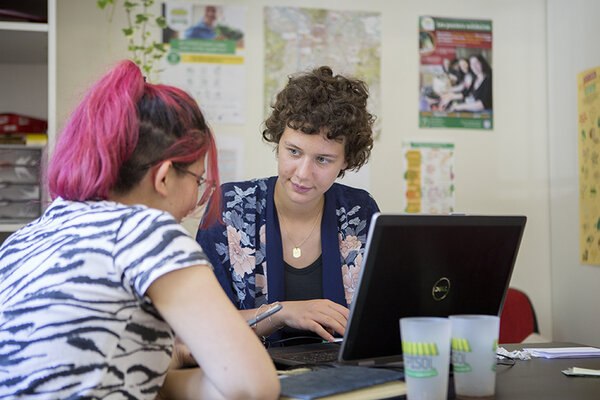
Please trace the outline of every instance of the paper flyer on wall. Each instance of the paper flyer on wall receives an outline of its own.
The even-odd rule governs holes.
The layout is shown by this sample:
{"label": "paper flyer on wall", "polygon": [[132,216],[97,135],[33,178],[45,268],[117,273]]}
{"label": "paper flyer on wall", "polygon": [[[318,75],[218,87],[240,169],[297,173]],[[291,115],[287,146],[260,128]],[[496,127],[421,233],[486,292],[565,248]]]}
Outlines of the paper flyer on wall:
{"label": "paper flyer on wall", "polygon": [[489,130],[493,129],[492,79],[492,21],[433,17],[423,15],[419,20],[420,84],[419,109],[419,126],[426,128],[460,128]]}
{"label": "paper flyer on wall", "polygon": [[580,261],[584,264],[600,265],[600,134],[600,66],[579,73],[577,77],[578,87],[578,129],[579,193]]}
{"label": "paper flyer on wall", "polygon": [[167,28],[163,30],[163,42],[169,44],[169,50],[163,60],[160,78],[162,83],[173,85],[185,90],[195,97],[210,123],[244,124],[245,114],[246,89],[244,55],[245,7],[218,5],[209,5],[190,2],[165,2],[163,6],[163,13],[166,20]]}
{"label": "paper flyer on wall", "polygon": [[402,143],[405,166],[404,170],[405,192],[405,213],[448,213],[454,211],[454,143],[443,143],[411,141]]}
{"label": "paper flyer on wall", "polygon": [[275,96],[286,84],[289,76],[299,71],[306,71],[322,65],[329,65],[335,74],[348,75],[365,81],[369,89],[368,110],[377,117],[374,128],[379,133],[382,119],[381,106],[381,12],[334,10],[288,7],[264,7],[264,18],[265,51],[264,56],[264,86],[265,116],[269,114]]}
{"label": "paper flyer on wall", "polygon": [[216,135],[216,143],[218,151],[218,161],[219,177],[220,183],[223,183],[244,180],[243,170],[244,160],[244,139],[235,137],[223,135]]}

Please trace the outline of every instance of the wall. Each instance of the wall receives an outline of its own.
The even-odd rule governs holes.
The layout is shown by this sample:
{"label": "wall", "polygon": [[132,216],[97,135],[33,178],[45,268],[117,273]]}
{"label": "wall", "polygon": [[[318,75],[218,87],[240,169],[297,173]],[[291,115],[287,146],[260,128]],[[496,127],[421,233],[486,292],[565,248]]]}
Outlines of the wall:
{"label": "wall", "polygon": [[57,93],[56,97],[57,111],[57,131],[59,132],[69,114],[78,103],[89,86],[109,68],[111,63],[121,59],[127,58],[126,43],[120,30],[125,24],[125,16],[119,13],[113,17],[112,22],[108,20],[109,13],[98,10],[95,0],[58,0],[56,21],[57,61]]}
{"label": "wall", "polygon": [[[378,11],[382,13],[382,105],[382,133],[375,146],[370,163],[370,190],[384,212],[403,212],[401,141],[405,139],[434,139],[455,142],[456,210],[464,212],[498,214],[506,213],[527,215],[528,222],[511,284],[526,291],[535,305],[542,335],[552,338],[552,311],[551,307],[549,197],[547,120],[546,37],[546,1],[492,0],[484,2],[473,0],[445,0],[392,2],[385,0],[371,0],[366,7],[362,0],[349,0],[342,3],[334,0],[258,0],[250,2],[220,0],[216,4],[246,5],[247,9],[246,55],[247,93],[247,117],[244,126],[213,125],[215,133],[231,135],[245,139],[245,178],[275,174],[276,169],[274,156],[270,148],[261,142],[263,52],[262,7],[266,5],[281,5]],[[420,15],[493,20],[494,115],[496,124],[493,132],[440,129],[423,130],[418,128],[418,19]],[[58,126],[79,99],[81,91],[113,61],[127,56],[117,22],[123,17],[116,14],[111,27],[95,5],[95,0],[58,0],[58,80]]]}
{"label": "wall", "polygon": [[566,340],[600,346],[600,314],[597,309],[600,302],[600,266],[582,265],[579,261],[579,191],[578,182],[577,73],[600,65],[600,56],[596,39],[600,34],[596,16],[600,13],[600,3],[592,0],[573,0],[568,3],[558,0],[548,0],[548,93],[550,177],[550,212],[552,232],[551,239],[553,327],[554,339]]}

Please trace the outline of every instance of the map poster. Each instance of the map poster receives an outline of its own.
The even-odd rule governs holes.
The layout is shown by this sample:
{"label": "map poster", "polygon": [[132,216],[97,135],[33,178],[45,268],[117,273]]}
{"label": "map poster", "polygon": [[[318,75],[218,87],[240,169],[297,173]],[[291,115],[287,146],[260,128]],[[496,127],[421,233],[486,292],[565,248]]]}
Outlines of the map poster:
{"label": "map poster", "polygon": [[169,44],[167,55],[164,59],[160,78],[163,83],[179,87],[192,95],[198,102],[208,121],[214,123],[243,124],[245,120],[245,104],[246,94],[244,52],[245,7],[236,6],[210,5],[189,2],[166,2],[163,8],[167,26],[163,31],[163,42]]}
{"label": "map poster", "polygon": [[265,55],[264,91],[265,107],[265,117],[269,114],[275,96],[286,84],[289,76],[299,71],[307,71],[323,65],[329,65],[335,74],[347,75],[365,81],[369,89],[368,110],[376,116],[375,131],[379,132],[381,124],[381,14],[376,12],[333,10],[286,7],[264,7]]}
{"label": "map poster", "polygon": [[600,265],[600,120],[600,66],[579,73],[577,77],[578,91],[578,134],[579,188],[580,203],[579,207],[580,243],[580,260],[582,264]]}
{"label": "map poster", "polygon": [[406,202],[405,213],[429,213],[434,214],[454,212],[454,143],[414,142],[404,142],[403,147],[405,166],[405,194]]}
{"label": "map poster", "polygon": [[420,84],[419,109],[419,126],[427,128],[456,128],[493,130],[492,77],[492,20],[469,20],[421,16],[419,20]]}

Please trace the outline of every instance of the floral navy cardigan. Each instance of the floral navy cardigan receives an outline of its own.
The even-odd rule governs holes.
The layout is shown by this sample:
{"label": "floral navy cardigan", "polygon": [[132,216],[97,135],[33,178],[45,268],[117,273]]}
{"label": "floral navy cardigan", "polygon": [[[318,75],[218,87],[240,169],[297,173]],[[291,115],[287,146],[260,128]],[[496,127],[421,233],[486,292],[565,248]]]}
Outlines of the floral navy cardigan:
{"label": "floral navy cardigan", "polygon": [[[266,303],[285,300],[284,287],[284,271],[281,236],[273,195],[277,176],[241,182],[226,183],[221,186],[223,198],[223,225],[218,223],[205,230],[199,230],[196,238],[213,265],[215,273],[221,285],[229,297],[239,309],[252,309]],[[371,218],[380,209],[367,191],[335,183],[325,194],[324,214],[321,225],[323,271],[323,297],[348,307],[351,303],[357,284]]]}

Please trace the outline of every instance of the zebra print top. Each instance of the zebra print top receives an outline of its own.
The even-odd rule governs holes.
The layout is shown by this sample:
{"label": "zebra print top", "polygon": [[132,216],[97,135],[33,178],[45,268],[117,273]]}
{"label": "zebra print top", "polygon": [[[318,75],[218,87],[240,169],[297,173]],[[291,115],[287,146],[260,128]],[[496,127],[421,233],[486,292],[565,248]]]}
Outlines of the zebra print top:
{"label": "zebra print top", "polygon": [[144,294],[154,280],[170,271],[195,265],[210,265],[198,244],[172,216],[166,212],[139,205],[129,206],[107,201],[72,202],[56,199],[41,217],[10,236],[0,248],[0,399],[24,396],[33,399],[109,398],[152,399],[163,382],[173,349],[173,333]]}

